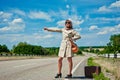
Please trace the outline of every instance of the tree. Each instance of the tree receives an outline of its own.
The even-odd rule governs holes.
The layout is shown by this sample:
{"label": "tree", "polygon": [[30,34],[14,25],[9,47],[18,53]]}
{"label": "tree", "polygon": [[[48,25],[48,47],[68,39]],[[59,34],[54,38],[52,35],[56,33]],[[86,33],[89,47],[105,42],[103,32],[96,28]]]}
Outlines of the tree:
{"label": "tree", "polygon": [[120,54],[120,34],[114,34],[116,35],[111,35],[110,40],[109,44],[108,42],[107,45],[104,50],[105,53],[114,53],[119,52]]}
{"label": "tree", "polygon": [[0,52],[10,52],[6,45],[0,45]]}
{"label": "tree", "polygon": [[112,35],[110,39],[110,43],[112,46],[115,54],[116,51],[119,51],[120,53],[120,34],[116,35]]}
{"label": "tree", "polygon": [[95,53],[99,53],[100,51],[101,50],[97,49],[96,48]]}
{"label": "tree", "polygon": [[17,54],[25,54],[34,55],[32,54],[37,55],[50,55],[47,53],[49,53],[46,49],[40,46],[31,45],[26,43],[27,42],[21,42],[17,44],[19,45],[15,46],[14,44],[13,49],[12,51]]}

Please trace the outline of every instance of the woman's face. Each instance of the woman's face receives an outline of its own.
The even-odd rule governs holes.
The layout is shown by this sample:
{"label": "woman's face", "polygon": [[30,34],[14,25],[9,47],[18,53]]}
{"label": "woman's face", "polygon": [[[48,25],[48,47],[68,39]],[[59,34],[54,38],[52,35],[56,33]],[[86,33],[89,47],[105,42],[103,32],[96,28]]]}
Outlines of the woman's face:
{"label": "woman's face", "polygon": [[71,21],[66,21],[65,24],[66,28],[71,28],[72,24],[71,25]]}

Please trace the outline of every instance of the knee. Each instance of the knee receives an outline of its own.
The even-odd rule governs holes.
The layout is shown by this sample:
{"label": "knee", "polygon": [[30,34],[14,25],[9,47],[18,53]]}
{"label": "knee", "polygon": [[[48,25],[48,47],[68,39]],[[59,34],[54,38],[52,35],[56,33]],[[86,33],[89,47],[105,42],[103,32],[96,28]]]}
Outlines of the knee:
{"label": "knee", "polygon": [[60,59],[59,57],[58,62],[61,63],[63,59],[61,57]]}
{"label": "knee", "polygon": [[70,57],[71,58],[67,58],[68,62],[72,62],[72,58]]}

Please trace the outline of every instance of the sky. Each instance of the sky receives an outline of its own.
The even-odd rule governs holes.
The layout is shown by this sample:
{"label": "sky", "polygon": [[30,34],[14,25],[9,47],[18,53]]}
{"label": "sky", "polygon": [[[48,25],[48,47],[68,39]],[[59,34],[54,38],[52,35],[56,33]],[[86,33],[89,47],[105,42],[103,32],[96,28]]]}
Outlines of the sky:
{"label": "sky", "polygon": [[105,46],[110,40],[110,36],[116,34],[120,34],[120,0],[0,0],[0,43],[1,45],[5,44],[9,49],[12,49],[13,45],[17,45],[20,42],[26,42],[29,44],[41,46],[46,47],[59,47],[62,39],[62,35],[61,33],[53,32],[48,32],[43,30],[44,27],[53,28],[63,28],[65,27],[64,23],[66,19],[70,19],[73,23],[73,28],[80,33],[81,37],[81,39],[76,41],[79,47],[80,46]]}

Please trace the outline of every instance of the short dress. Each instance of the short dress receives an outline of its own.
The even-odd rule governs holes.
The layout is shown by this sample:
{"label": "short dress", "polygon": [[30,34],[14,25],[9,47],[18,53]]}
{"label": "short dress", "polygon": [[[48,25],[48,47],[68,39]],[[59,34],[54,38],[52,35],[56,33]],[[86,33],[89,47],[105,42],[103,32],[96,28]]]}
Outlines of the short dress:
{"label": "short dress", "polygon": [[50,29],[47,31],[57,32],[61,32],[63,37],[62,38],[61,44],[59,50],[58,56],[61,57],[73,57],[74,56],[72,51],[71,48],[71,44],[70,39],[74,40],[73,41],[81,38],[80,34],[76,31],[73,29],[68,30],[65,28],[61,28],[63,29]]}

